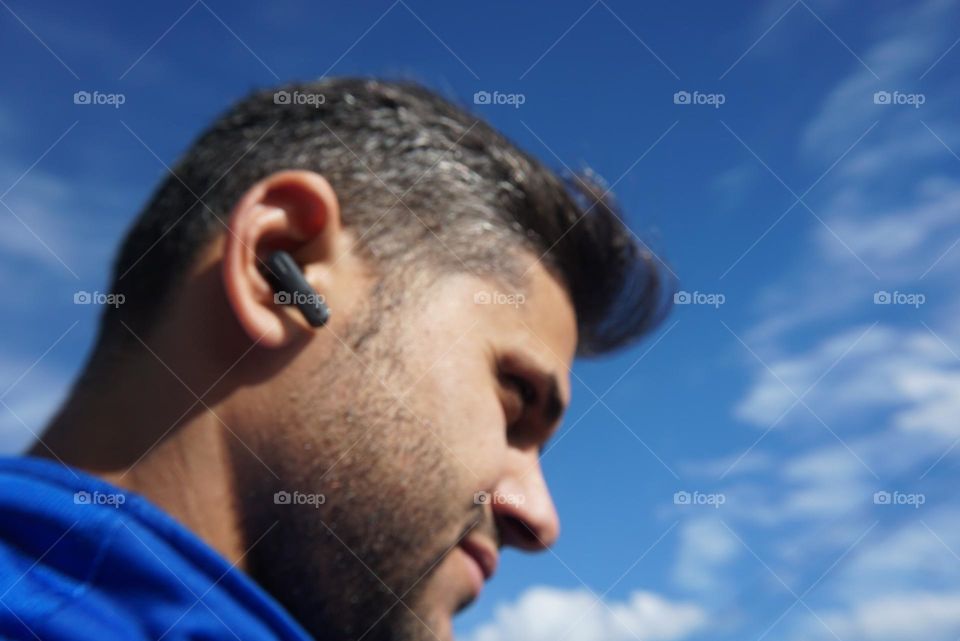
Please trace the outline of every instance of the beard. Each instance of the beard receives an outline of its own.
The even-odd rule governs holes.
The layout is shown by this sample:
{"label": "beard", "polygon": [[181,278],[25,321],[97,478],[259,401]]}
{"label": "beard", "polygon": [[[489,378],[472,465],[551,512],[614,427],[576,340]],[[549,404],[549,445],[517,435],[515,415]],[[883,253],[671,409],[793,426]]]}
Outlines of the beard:
{"label": "beard", "polygon": [[[448,591],[430,591],[432,572],[466,534],[483,521],[483,508],[473,503],[469,480],[429,425],[410,409],[410,400],[398,401],[397,397],[415,378],[394,346],[402,343],[379,328],[371,334],[369,322],[356,324],[345,342],[350,346],[362,339],[362,364],[345,349],[339,349],[312,371],[299,374],[301,380],[274,424],[259,431],[270,438],[260,440],[255,450],[278,479],[252,458],[244,446],[232,444],[238,507],[249,552],[246,557],[248,573],[266,590],[318,641],[360,640],[371,641],[415,641],[451,637],[450,616],[465,605]],[[275,503],[275,492],[321,497],[301,502]]]}

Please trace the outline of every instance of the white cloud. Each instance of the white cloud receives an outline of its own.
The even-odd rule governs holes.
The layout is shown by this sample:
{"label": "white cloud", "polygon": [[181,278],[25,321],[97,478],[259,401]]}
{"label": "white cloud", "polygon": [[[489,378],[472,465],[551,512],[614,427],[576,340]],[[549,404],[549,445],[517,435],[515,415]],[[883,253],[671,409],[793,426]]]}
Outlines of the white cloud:
{"label": "white cloud", "polygon": [[[902,639],[923,639],[927,641],[955,641],[960,630],[960,565],[953,551],[960,548],[960,514],[949,505],[932,509],[927,505],[920,510],[921,516],[870,528],[867,537],[854,531],[845,547],[859,541],[828,574],[809,602],[820,618],[802,617],[790,626],[796,633],[786,637],[807,641],[825,641],[837,638],[867,641],[898,641]],[[809,562],[809,552],[803,560]],[[829,605],[817,604],[817,599]]]}
{"label": "white cloud", "polygon": [[947,371],[932,369],[917,369],[903,372],[897,379],[897,386],[909,403],[910,407],[897,413],[894,418],[894,425],[912,432],[932,431],[942,436],[953,438],[958,436],[960,411],[960,372],[955,370]]}
{"label": "white cloud", "polygon": [[645,641],[670,641],[684,638],[705,626],[708,617],[701,607],[689,602],[675,602],[653,593],[644,591],[635,591],[624,601],[600,602],[586,590],[565,590],[542,586],[529,588],[515,603],[497,606],[493,622],[481,626],[468,636],[469,641],[631,641],[639,638]]}
{"label": "white cloud", "polygon": [[[735,416],[764,430],[776,422],[788,425],[801,421],[813,429],[823,429],[816,417],[821,417],[833,430],[848,433],[857,427],[876,429],[876,424],[870,421],[871,412],[888,411],[891,425],[902,429],[944,438],[960,437],[960,424],[956,420],[960,406],[960,362],[940,340],[925,329],[905,329],[881,325],[857,327],[823,339],[801,355],[776,359],[768,363],[771,371],[759,367],[754,383],[735,408]],[[815,417],[795,399],[805,393],[804,402],[816,413]]]}
{"label": "white cloud", "polygon": [[[875,105],[872,97],[876,90],[912,92],[917,80],[949,45],[955,35],[943,27],[951,22],[955,8],[950,2],[942,0],[930,0],[922,3],[913,3],[887,13],[888,18],[880,29],[885,35],[860,56],[866,65],[856,64],[853,72],[828,92],[817,113],[801,136],[801,147],[811,155],[833,161],[873,122],[882,118],[890,118],[892,110],[886,105]],[[888,167],[904,162],[903,156],[892,160]]]}
{"label": "white cloud", "polygon": [[[798,524],[811,525],[854,515],[869,504],[877,488],[870,470],[858,455],[840,444],[835,444],[814,448],[788,458],[779,459],[774,470],[757,479],[745,479],[722,489],[727,500],[722,509],[723,517],[733,523],[744,523],[767,528],[789,523],[792,536],[802,534],[795,529]],[[701,575],[713,577],[711,585],[701,580],[701,584],[719,588],[723,578],[711,572],[710,558],[698,558],[698,553],[688,553],[690,558],[685,561],[686,572],[690,579],[685,583],[685,587],[693,587],[698,583],[692,579]],[[717,545],[716,536],[708,537],[704,534],[690,541],[690,550],[697,550],[700,540],[714,539],[706,548]],[[731,536],[725,527],[718,535]],[[731,476],[737,472],[738,463],[731,470]],[[872,450],[863,446],[864,455]],[[861,444],[854,442],[855,448],[861,448]]]}
{"label": "white cloud", "polygon": [[[132,193],[130,185],[89,180],[89,164],[78,163],[68,172],[50,171],[49,167],[55,158],[76,154],[77,137],[83,137],[83,126],[75,123],[61,131],[47,132],[43,139],[32,139],[19,145],[23,149],[17,153],[7,150],[0,152],[0,176],[6,177],[0,187],[3,203],[0,207],[0,279],[20,277],[27,271],[32,277],[78,284],[76,279],[89,279],[92,272],[99,275],[105,272],[124,221],[142,195]],[[32,129],[21,122],[14,122],[8,113],[0,112],[0,131],[7,126],[17,137]]]}
{"label": "white cloud", "polygon": [[[23,259],[46,266],[59,276],[61,272],[70,277],[59,261],[63,260],[69,265],[75,261],[71,251],[70,239],[75,237],[71,229],[70,218],[62,215],[68,206],[69,188],[65,182],[47,175],[35,168],[22,178],[4,199],[6,207],[0,205],[0,255],[7,261],[14,259]],[[16,176],[11,163],[0,162],[0,169],[7,175]],[[0,194],[7,189],[8,185],[0,189]]]}
{"label": "white cloud", "polygon": [[[791,214],[808,217],[806,232],[795,240],[795,262],[757,294],[754,323],[735,330],[772,371],[743,349],[741,354],[750,371],[751,381],[733,408],[735,417],[757,429],[735,453],[698,467],[723,476],[723,518],[769,567],[799,593],[815,584],[806,600],[818,616],[800,607],[779,621],[769,636],[808,641],[836,638],[817,617],[827,622],[840,638],[861,641],[957,638],[960,633],[960,564],[960,512],[949,501],[959,447],[928,476],[924,474],[960,436],[960,337],[955,320],[960,307],[954,275],[960,262],[960,245],[947,252],[960,235],[960,184],[955,160],[943,143],[960,150],[960,133],[953,114],[941,111],[954,90],[929,75],[923,88],[930,98],[922,109],[898,109],[872,103],[875,90],[917,91],[916,80],[956,38],[944,25],[955,23],[956,6],[936,0],[898,8],[896,17],[879,25],[880,36],[862,55],[881,80],[858,64],[827,93],[800,137],[799,157],[818,176],[875,122],[879,123],[804,198],[823,224],[801,205]],[[927,301],[920,309],[874,304],[873,294],[880,290],[924,293]],[[922,508],[874,505],[874,491],[924,492],[926,503]],[[688,584],[744,580],[740,562],[698,577],[692,562]],[[752,448],[741,469],[726,471],[747,446]],[[752,439],[780,421],[758,444]],[[942,254],[940,264],[924,274]]]}
{"label": "white cloud", "polygon": [[[777,349],[796,331],[814,327],[821,331],[824,321],[843,321],[863,310],[862,302],[878,289],[917,288],[930,294],[941,287],[954,292],[952,275],[960,260],[960,246],[950,249],[960,235],[960,184],[956,179],[956,160],[944,146],[960,147],[960,132],[953,113],[942,109],[952,89],[927,82],[923,90],[932,94],[921,110],[873,104],[873,93],[878,90],[914,91],[911,85],[956,39],[943,25],[955,23],[956,6],[941,0],[934,0],[894,9],[878,28],[882,37],[861,56],[881,80],[859,63],[827,93],[816,113],[800,134],[800,154],[817,174],[839,161],[804,199],[820,222],[801,203],[793,213],[809,218],[808,235],[797,243],[797,267],[758,295],[758,312],[761,316],[745,337],[751,345],[762,343]],[[936,300],[945,305],[952,301]]]}
{"label": "white cloud", "polygon": [[[836,197],[821,212],[829,217],[829,228],[822,226],[816,228],[816,241],[823,255],[835,262],[851,260],[851,251],[882,277],[884,285],[912,282],[914,286],[929,288],[930,283],[921,283],[917,280],[946,252],[957,238],[956,226],[960,216],[960,183],[948,178],[925,179],[899,192],[898,197],[907,201],[897,202],[890,196],[871,197],[872,187],[864,185],[852,191],[861,194],[858,198],[847,191]],[[915,135],[932,138],[932,134],[924,130]],[[944,257],[953,261],[960,257],[958,253]],[[948,153],[941,147],[939,151],[944,154]],[[939,267],[948,267],[949,262]]]}
{"label": "white cloud", "polygon": [[865,504],[871,495],[871,487],[866,484],[864,478],[869,472],[855,454],[843,447],[831,445],[795,458],[784,465],[783,477],[791,487],[778,503],[778,510],[783,518],[798,518],[813,520],[839,517]]}
{"label": "white cloud", "polygon": [[922,65],[934,59],[936,47],[932,39],[921,33],[897,35],[875,45],[863,58],[880,79],[866,68],[858,66],[856,71],[834,87],[827,95],[818,114],[808,126],[802,137],[802,145],[805,150],[819,157],[831,159],[838,156],[866,130],[870,124],[882,116],[887,106],[873,104],[874,93],[879,90],[901,89],[907,77],[915,77],[922,73]]}
{"label": "white cloud", "polygon": [[724,171],[713,179],[711,186],[715,193],[718,203],[727,209],[742,208],[753,187],[762,176],[756,162],[746,162]]}
{"label": "white cloud", "polygon": [[926,641],[955,640],[960,631],[960,592],[941,593],[921,591],[892,594],[862,602],[850,611],[829,613],[822,616],[823,622],[830,631],[824,630],[821,636],[825,638],[857,639],[864,641],[901,641],[905,639],[922,639]]}
{"label": "white cloud", "polygon": [[907,585],[917,585],[929,580],[938,585],[957,585],[960,580],[960,562],[953,553],[960,550],[960,514],[949,505],[937,508],[925,504],[914,517],[898,524],[888,531],[883,531],[883,525],[877,528],[850,553],[846,564],[835,572],[831,587],[845,603],[853,599],[876,598]]}
{"label": "white cloud", "polygon": [[721,588],[725,582],[722,571],[742,551],[742,546],[718,518],[703,517],[688,520],[680,527],[680,544],[676,565],[673,572],[674,581],[685,589],[698,592],[710,592]]}
{"label": "white cloud", "polygon": [[[806,200],[829,228],[810,217],[809,234],[798,241],[796,266],[758,295],[757,322],[741,335],[773,372],[744,352],[743,359],[753,370],[752,381],[734,407],[734,416],[763,432],[779,421],[756,448],[777,459],[780,475],[737,480],[739,484],[725,489],[727,517],[765,528],[791,528],[776,537],[779,556],[790,563],[805,563],[813,550],[845,549],[877,516],[871,494],[893,478],[916,478],[943,455],[960,434],[960,359],[960,340],[954,319],[960,308],[953,273],[960,260],[960,244],[921,280],[922,276],[960,235],[960,185],[955,177],[956,160],[923,124],[929,125],[948,145],[960,142],[957,128],[936,112],[933,101],[921,110],[880,109],[871,99],[875,89],[911,91],[908,79],[917,77],[951,44],[943,39],[950,5],[939,0],[918,5],[882,26],[884,37],[863,56],[882,79],[882,83],[859,65],[829,93],[802,136],[801,154],[825,169],[876,120],[881,121],[826,177]],[[880,290],[924,293],[928,302],[919,309],[874,305],[873,294]],[[877,586],[923,585],[919,576],[898,576],[885,581],[873,574]],[[914,539],[924,539],[929,547],[929,532],[914,532]],[[785,442],[791,444],[789,454],[774,454]],[[853,578],[847,588],[855,590],[859,584]]]}

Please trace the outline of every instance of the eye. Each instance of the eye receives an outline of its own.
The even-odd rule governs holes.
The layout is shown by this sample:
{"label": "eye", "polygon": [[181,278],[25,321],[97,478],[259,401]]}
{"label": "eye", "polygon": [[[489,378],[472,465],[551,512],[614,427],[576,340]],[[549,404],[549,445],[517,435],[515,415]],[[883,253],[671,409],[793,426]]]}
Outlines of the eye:
{"label": "eye", "polygon": [[500,378],[502,393],[503,408],[506,424],[508,430],[517,424],[524,415],[528,404],[526,399],[523,380],[513,376],[503,375]]}
{"label": "eye", "polygon": [[502,375],[505,385],[515,392],[519,399],[521,404],[520,413],[527,407],[535,405],[537,401],[537,391],[535,385],[527,379],[521,376],[508,374]]}

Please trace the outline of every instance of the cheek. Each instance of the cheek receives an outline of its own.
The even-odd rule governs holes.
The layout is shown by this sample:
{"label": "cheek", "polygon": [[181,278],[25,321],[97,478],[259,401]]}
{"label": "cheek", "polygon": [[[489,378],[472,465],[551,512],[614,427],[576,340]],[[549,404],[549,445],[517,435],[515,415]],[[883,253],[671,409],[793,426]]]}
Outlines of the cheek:
{"label": "cheek", "polygon": [[507,452],[507,442],[503,411],[500,401],[487,376],[480,372],[472,373],[466,367],[444,366],[438,365],[417,387],[412,394],[425,394],[428,400],[429,412],[430,427],[443,442],[450,457],[462,467],[468,468],[465,472],[473,484],[487,485],[495,481],[499,474]]}

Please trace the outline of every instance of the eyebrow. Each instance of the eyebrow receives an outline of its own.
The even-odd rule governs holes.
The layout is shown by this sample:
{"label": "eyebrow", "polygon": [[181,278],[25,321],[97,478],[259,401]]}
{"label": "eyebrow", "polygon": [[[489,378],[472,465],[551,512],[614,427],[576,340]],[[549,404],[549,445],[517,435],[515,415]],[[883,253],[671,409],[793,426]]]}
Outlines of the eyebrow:
{"label": "eyebrow", "polygon": [[556,374],[540,374],[546,377],[547,381],[547,399],[542,411],[543,417],[546,422],[551,425],[558,421],[562,416],[566,409],[566,405],[561,398],[559,391],[559,382]]}

